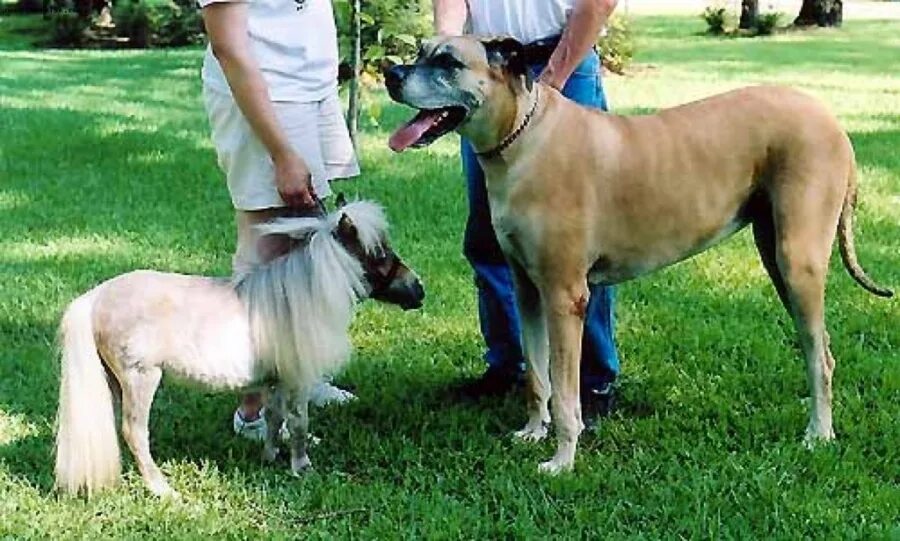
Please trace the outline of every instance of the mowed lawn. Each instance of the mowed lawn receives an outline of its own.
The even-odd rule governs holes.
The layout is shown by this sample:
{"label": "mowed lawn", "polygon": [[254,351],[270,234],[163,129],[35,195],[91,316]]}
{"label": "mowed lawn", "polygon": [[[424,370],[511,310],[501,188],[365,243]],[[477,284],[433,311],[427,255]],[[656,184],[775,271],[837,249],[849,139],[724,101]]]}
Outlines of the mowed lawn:
{"label": "mowed lawn", "polygon": [[[834,255],[828,290],[827,315],[837,367],[834,388],[836,443],[809,452],[799,444],[807,418],[807,384],[792,327],[763,272],[747,230],[709,253],[618,288],[618,336],[624,362],[619,411],[596,431],[584,434],[574,474],[551,478],[537,474],[536,463],[552,454],[553,443],[516,444],[509,435],[526,420],[520,396],[469,406],[449,399],[449,386],[482,370],[472,278],[460,250],[466,204],[454,136],[424,150],[395,156],[386,147],[387,133],[410,113],[386,104],[378,126],[367,126],[362,139],[363,178],[341,188],[351,195],[378,200],[389,210],[395,246],[424,278],[429,296],[423,311],[406,313],[367,302],[354,323],[355,358],[339,381],[356,389],[360,399],[352,405],[313,412],[312,427],[323,441],[310,452],[316,471],[301,480],[260,463],[258,446],[232,437],[230,425],[236,396],[166,380],[154,405],[152,449],[184,501],[161,502],[147,494],[128,456],[123,485],[90,501],[58,496],[52,490],[53,430],[59,371],[53,343],[59,317],[67,302],[104,279],[136,268],[227,275],[233,243],[232,209],[208,139],[198,77],[202,50],[103,52],[29,50],[21,34],[5,34],[11,47],[0,55],[0,537],[19,538],[412,538],[885,538],[900,538],[900,301],[877,299],[855,285]],[[853,138],[862,174],[856,236],[861,263],[874,278],[898,289],[900,282],[900,22],[852,22],[840,31],[813,31],[759,40],[708,39],[698,18],[637,18],[640,51],[631,76],[606,79],[611,102],[619,113],[645,112],[754,82],[796,85],[820,97],[838,114]],[[19,23],[0,16],[0,29]]]}

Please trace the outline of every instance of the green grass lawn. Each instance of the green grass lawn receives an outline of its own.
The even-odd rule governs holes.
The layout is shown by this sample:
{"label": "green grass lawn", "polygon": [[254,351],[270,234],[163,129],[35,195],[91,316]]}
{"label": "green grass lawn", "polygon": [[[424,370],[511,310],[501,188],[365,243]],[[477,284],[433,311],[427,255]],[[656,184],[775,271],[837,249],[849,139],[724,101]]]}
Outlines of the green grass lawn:
{"label": "green grass lawn", "polygon": [[[128,457],[123,485],[90,501],[56,496],[52,490],[52,442],[59,369],[53,339],[61,311],[72,298],[106,278],[136,268],[227,275],[233,243],[232,208],[210,144],[199,94],[200,50],[122,52],[34,50],[7,25],[34,26],[0,15],[0,33],[16,45],[0,51],[0,490],[0,538],[387,538],[660,537],[817,538],[900,538],[900,303],[875,298],[854,285],[835,256],[828,291],[827,313],[837,365],[835,387],[836,444],[809,452],[799,444],[806,421],[806,378],[791,326],[761,268],[748,233],[688,262],[619,287],[618,337],[624,360],[620,411],[583,439],[575,473],[551,479],[536,473],[536,463],[552,454],[553,444],[519,445],[508,436],[526,420],[520,397],[468,406],[447,400],[447,387],[482,370],[472,279],[459,248],[466,204],[454,137],[423,151],[394,156],[386,147],[387,131],[409,113],[386,105],[381,127],[367,127],[362,140],[363,177],[342,189],[383,203],[389,211],[396,246],[427,283],[426,309],[413,314],[366,303],[354,323],[355,358],[339,382],[354,386],[360,398],[354,405],[313,412],[313,431],[324,439],[311,453],[317,471],[300,481],[260,463],[258,446],[231,437],[230,422],[237,397],[166,381],[156,400],[152,425],[154,452],[184,501],[160,502],[146,493]],[[624,113],[651,110],[750,83],[779,82],[802,87],[830,104],[851,132],[861,169],[861,197],[856,230],[860,260],[874,278],[897,288],[900,278],[900,22],[851,22],[841,31],[813,31],[761,40],[702,38],[700,19],[642,18],[635,22],[641,45],[633,75],[606,80],[613,108]]]}

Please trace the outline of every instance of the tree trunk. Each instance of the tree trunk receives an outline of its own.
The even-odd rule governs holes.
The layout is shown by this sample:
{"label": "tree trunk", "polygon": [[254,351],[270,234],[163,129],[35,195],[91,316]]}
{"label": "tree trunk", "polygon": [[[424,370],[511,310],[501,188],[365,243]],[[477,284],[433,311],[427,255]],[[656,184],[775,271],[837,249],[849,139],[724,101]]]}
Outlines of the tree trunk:
{"label": "tree trunk", "polygon": [[759,0],[742,0],[741,15],[739,23],[739,29],[751,29],[755,27],[759,11]]}
{"label": "tree trunk", "polygon": [[794,25],[799,26],[806,26],[817,25],[823,27],[840,26],[842,22],[842,10],[843,4],[842,0],[803,0],[799,15],[794,21]]}
{"label": "tree trunk", "polygon": [[347,119],[348,129],[354,148],[358,155],[359,148],[357,143],[360,102],[360,96],[359,77],[361,70],[361,21],[360,17],[361,5],[361,0],[353,0],[350,2],[351,8],[351,30],[353,38],[353,48],[351,65],[352,73],[350,81],[348,114]]}

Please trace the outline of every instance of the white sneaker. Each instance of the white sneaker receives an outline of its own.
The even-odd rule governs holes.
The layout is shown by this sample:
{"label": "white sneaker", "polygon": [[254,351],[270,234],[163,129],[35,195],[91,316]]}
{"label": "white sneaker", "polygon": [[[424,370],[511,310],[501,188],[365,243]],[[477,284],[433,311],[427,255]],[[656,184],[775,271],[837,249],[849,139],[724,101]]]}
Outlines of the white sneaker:
{"label": "white sneaker", "polygon": [[264,408],[259,411],[259,417],[252,421],[247,421],[242,417],[240,409],[236,410],[233,417],[233,429],[236,434],[246,439],[254,441],[264,441],[267,434],[267,425],[264,415],[265,413]]}
{"label": "white sneaker", "polygon": [[317,407],[321,407],[331,404],[343,404],[356,399],[355,395],[347,390],[341,389],[333,385],[328,380],[324,380],[313,386],[310,395],[310,403]]}
{"label": "white sneaker", "polygon": [[[264,417],[264,409],[260,410],[260,417],[253,421],[245,421],[241,415],[240,409],[236,409],[233,419],[233,431],[238,435],[252,441],[264,441],[267,435],[267,424]],[[279,439],[284,443],[290,442],[290,433],[285,422],[283,422],[278,432]],[[310,434],[309,437],[310,445],[315,445],[319,443],[320,439]]]}

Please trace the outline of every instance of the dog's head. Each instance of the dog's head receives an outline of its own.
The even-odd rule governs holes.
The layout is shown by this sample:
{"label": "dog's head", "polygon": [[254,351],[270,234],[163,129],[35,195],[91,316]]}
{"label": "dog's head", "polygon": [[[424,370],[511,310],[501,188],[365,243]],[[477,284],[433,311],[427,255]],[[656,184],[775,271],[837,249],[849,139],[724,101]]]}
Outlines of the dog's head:
{"label": "dog's head", "polygon": [[468,137],[478,136],[485,130],[495,129],[502,132],[515,116],[517,98],[530,92],[532,84],[523,44],[510,38],[438,37],[423,43],[418,58],[411,64],[394,66],[385,72],[385,83],[392,99],[420,111],[414,118],[396,131],[390,140],[390,146],[395,151],[426,146],[447,133],[454,130]]}

